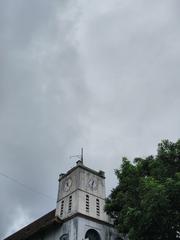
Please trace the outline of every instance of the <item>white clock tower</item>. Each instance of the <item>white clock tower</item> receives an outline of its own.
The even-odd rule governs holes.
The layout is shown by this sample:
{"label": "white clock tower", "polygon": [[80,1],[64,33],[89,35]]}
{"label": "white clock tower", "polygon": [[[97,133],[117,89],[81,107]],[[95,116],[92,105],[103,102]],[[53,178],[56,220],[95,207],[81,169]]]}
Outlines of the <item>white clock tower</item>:
{"label": "white clock tower", "polygon": [[85,239],[94,240],[111,240],[120,239],[116,231],[113,227],[112,222],[104,211],[105,197],[105,175],[103,171],[98,172],[89,168],[84,165],[82,160],[79,160],[76,164],[76,166],[71,169],[65,174],[60,174],[59,179],[59,185],[57,202],[56,211],[56,216],[60,218],[64,223],[62,227],[62,232],[60,240],[70,239],[68,240],[81,240]]}

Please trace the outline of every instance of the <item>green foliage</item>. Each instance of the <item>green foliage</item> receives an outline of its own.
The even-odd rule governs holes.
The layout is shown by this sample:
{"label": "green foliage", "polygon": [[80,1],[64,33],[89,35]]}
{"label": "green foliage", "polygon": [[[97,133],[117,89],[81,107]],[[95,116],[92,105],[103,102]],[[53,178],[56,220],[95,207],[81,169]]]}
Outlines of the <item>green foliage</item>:
{"label": "green foliage", "polygon": [[106,200],[105,210],[110,216],[114,218],[116,226],[120,232],[128,236],[130,240],[163,240],[167,239],[169,240],[180,239],[180,139],[175,144],[167,140],[164,140],[158,145],[157,156],[150,156],[144,159],[140,158],[136,158],[132,164],[128,159],[123,158],[121,169],[114,171],[119,181],[117,187],[113,189],[111,195]]}

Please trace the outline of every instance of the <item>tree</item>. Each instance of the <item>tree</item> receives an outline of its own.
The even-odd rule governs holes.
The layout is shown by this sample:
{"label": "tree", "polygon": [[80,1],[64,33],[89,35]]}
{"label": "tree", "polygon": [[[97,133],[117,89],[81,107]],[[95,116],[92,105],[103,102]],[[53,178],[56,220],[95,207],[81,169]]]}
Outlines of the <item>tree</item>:
{"label": "tree", "polygon": [[119,182],[117,186],[112,191],[110,195],[106,200],[105,210],[115,221],[115,225],[120,233],[128,236],[130,240],[164,240],[166,239],[171,240],[180,239],[180,139],[175,144],[167,140],[165,140],[158,144],[157,156],[150,156],[146,158],[135,158],[133,163],[124,157],[120,170],[114,170]]}

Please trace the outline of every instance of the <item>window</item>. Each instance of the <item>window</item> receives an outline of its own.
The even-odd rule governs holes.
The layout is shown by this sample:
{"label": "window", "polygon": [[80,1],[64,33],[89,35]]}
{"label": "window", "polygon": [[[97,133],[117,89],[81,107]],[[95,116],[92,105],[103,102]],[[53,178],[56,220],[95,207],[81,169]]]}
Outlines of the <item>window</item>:
{"label": "window", "polygon": [[86,212],[89,212],[89,195],[86,195]]}
{"label": "window", "polygon": [[70,214],[72,207],[72,196],[69,196],[69,202],[68,211]]}
{"label": "window", "polygon": [[68,234],[64,234],[58,239],[63,240],[68,240],[69,238]]}
{"label": "window", "polygon": [[96,212],[97,216],[100,216],[100,203],[99,199],[96,199]]}
{"label": "window", "polygon": [[94,240],[101,240],[99,233],[95,230],[93,229],[91,229],[87,231],[85,237],[85,239]]}
{"label": "window", "polygon": [[64,199],[61,203],[60,216],[64,215],[63,214],[64,208]]}

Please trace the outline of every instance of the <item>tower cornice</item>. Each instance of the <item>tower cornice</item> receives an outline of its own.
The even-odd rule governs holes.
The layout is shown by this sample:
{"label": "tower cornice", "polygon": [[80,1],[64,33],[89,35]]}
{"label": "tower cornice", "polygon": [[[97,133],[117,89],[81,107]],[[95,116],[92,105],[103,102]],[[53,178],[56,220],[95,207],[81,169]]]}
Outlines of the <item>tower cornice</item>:
{"label": "tower cornice", "polygon": [[85,170],[91,173],[104,179],[105,179],[105,175],[104,171],[101,170],[97,171],[94,170],[86,166],[80,161],[79,160],[76,164],[76,166],[72,168],[65,173],[61,173],[59,176],[59,181],[63,179],[64,178],[65,178],[74,171],[78,168],[84,169]]}

